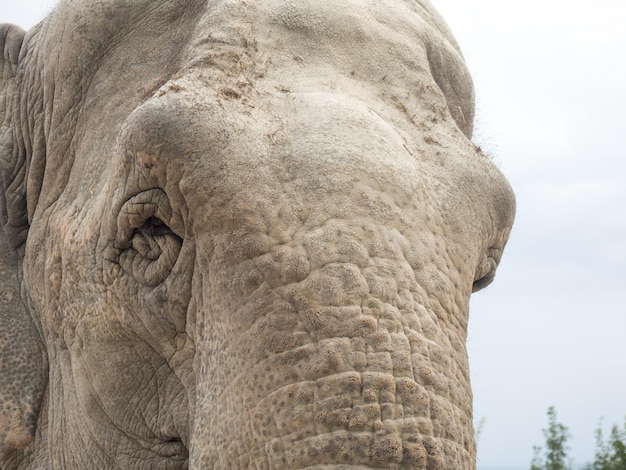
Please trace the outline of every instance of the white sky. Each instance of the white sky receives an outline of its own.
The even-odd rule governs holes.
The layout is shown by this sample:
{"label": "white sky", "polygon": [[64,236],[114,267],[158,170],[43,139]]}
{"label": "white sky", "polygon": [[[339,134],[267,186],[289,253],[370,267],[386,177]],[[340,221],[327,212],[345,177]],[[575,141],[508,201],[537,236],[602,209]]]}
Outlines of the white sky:
{"label": "white sky", "polygon": [[530,466],[533,445],[542,445],[548,405],[556,405],[559,419],[571,428],[571,454],[579,464],[593,459],[594,430],[602,416],[610,423],[623,425],[626,414],[626,309],[621,297],[626,291],[626,50],[626,3],[622,0],[569,1],[555,0],[432,0],[450,25],[463,49],[476,83],[478,106],[477,142],[490,151],[515,188],[518,200],[517,222],[494,285],[473,298],[469,344],[475,399],[475,417],[487,419],[479,445],[479,466]]}
{"label": "white sky", "polygon": [[[626,65],[626,3],[622,0],[431,0],[453,28],[475,79],[478,112],[477,143],[489,151],[512,183],[518,198],[517,222],[494,285],[473,297],[469,343],[477,420],[486,418],[479,445],[479,468],[529,467],[533,445],[543,445],[542,428],[546,426],[546,409],[555,404],[559,418],[573,433],[571,456],[580,464],[593,459],[594,430],[602,416],[606,422],[623,424],[626,413],[626,310],[622,296],[626,293]],[[0,0],[0,22],[15,22],[28,29],[53,7],[54,0]]]}

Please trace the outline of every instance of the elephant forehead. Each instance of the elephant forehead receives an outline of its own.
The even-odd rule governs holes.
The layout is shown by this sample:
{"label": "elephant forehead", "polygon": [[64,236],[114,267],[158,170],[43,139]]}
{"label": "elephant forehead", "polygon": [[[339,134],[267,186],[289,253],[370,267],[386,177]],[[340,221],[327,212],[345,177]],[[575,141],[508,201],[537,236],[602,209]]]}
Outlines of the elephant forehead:
{"label": "elephant forehead", "polygon": [[383,3],[370,0],[354,0],[338,3],[332,0],[301,0],[295,1],[269,0],[261,4],[271,22],[289,29],[299,31],[305,35],[325,36],[335,39],[344,39],[369,37],[379,35],[389,36],[391,32],[384,27],[403,32],[418,33],[426,28],[423,8],[416,2],[399,1]]}
{"label": "elephant forehead", "polygon": [[[468,77],[464,62],[456,44],[445,24],[434,10],[423,6],[421,2],[402,0],[383,2],[368,0],[350,0],[339,2],[328,0],[257,0],[245,3],[236,1],[211,3],[206,8],[204,15],[198,20],[188,52],[190,62],[201,60],[223,44],[238,45],[252,43],[256,50],[269,54],[268,60],[278,69],[289,68],[287,73],[313,65],[316,69],[313,75],[324,75],[323,66],[331,66],[335,73],[345,73],[360,81],[376,80],[379,85],[386,80],[404,86],[409,90],[414,87],[414,75],[421,72],[431,75],[430,48],[445,49],[446,61],[444,73]],[[310,68],[305,74],[311,75]]]}
{"label": "elephant forehead", "polygon": [[[286,94],[263,102],[263,108],[242,112],[240,103],[227,103],[222,107],[207,106],[203,112],[182,95],[165,96],[144,108],[153,108],[139,113],[125,129],[130,148],[144,150],[154,158],[154,168],[168,167],[168,179],[173,178],[191,207],[218,206],[221,199],[226,206],[236,205],[249,208],[275,203],[282,198],[303,202],[303,206],[316,206],[324,200],[334,204],[349,198],[359,185],[387,194],[389,203],[416,199],[417,195],[423,194],[423,175],[431,164],[412,155],[398,129],[357,99],[343,94],[318,92]],[[138,151],[135,158],[140,165],[144,151]],[[385,202],[381,200],[376,203],[377,209]],[[303,200],[303,195],[312,199]]]}
{"label": "elephant forehead", "polygon": [[[402,110],[411,119],[427,107],[445,110],[447,100],[455,120],[466,133],[473,116],[473,101],[471,81],[454,41],[438,16],[418,2],[403,0],[388,2],[353,0],[342,2],[304,0],[280,1],[201,1],[161,0],[152,2],[124,0],[97,2],[89,0],[64,0],[47,21],[50,27],[44,28],[46,65],[64,93],[54,93],[55,107],[60,114],[81,115],[77,135],[95,136],[96,132],[110,133],[139,105],[173,77],[181,77],[193,69],[204,70],[206,80],[196,87],[232,98],[248,97],[249,92],[269,95],[292,91],[335,90],[353,95],[366,102],[383,101]],[[109,138],[99,137],[98,142],[108,142]],[[258,99],[251,97],[250,105]]]}
{"label": "elephant forehead", "polygon": [[[352,0],[341,2],[326,0],[256,0],[243,2],[239,0],[206,1],[157,0],[148,2],[144,0],[63,0],[50,18],[51,27],[45,29],[51,49],[58,49],[61,43],[64,50],[53,55],[68,74],[73,74],[78,61],[88,80],[103,63],[104,57],[133,66],[138,74],[143,73],[148,62],[161,62],[161,74],[172,68],[185,68],[197,63],[221,66],[215,59],[216,53],[228,45],[234,47],[239,60],[249,45],[278,68],[298,68],[294,60],[317,66],[325,63],[340,72],[345,67],[348,73],[376,74],[375,80],[400,78],[407,72],[430,72],[430,43],[436,44],[437,49],[448,49],[446,64],[452,74],[466,76],[465,66],[453,38],[440,18],[427,3],[404,0],[382,2],[371,0]],[[409,86],[405,79],[398,85]],[[111,82],[114,78],[107,76],[106,81]],[[314,75],[324,74],[318,69]],[[155,84],[160,77],[154,76]]]}
{"label": "elephant forehead", "polygon": [[[199,172],[203,166],[212,174],[231,166],[240,174],[248,170],[256,175],[261,165],[275,172],[294,170],[309,172],[300,176],[308,178],[323,167],[338,169],[343,166],[349,171],[384,172],[397,174],[411,166],[409,173],[415,173],[417,161],[406,148],[405,141],[398,128],[356,97],[337,92],[286,93],[268,97],[260,97],[256,108],[227,95],[234,90],[210,87],[188,76],[165,85],[162,93],[135,109],[122,125],[119,141],[126,152],[139,163],[145,154],[154,160],[149,166],[160,165],[173,161],[184,171],[187,165]],[[417,188],[406,188],[410,193]]]}
{"label": "elephant forehead", "polygon": [[352,191],[359,181],[368,181],[371,188],[384,188],[384,192],[392,197],[413,198],[422,188],[423,162],[418,161],[407,149],[405,139],[393,123],[383,118],[359,100],[347,95],[334,93],[302,93],[288,96],[284,106],[289,109],[273,137],[274,151],[281,163],[277,171],[283,180],[299,180],[310,187],[325,188],[328,193],[338,193],[344,191]]}
{"label": "elephant forehead", "polygon": [[[273,30],[284,29],[296,31],[303,36],[314,36],[319,40],[325,37],[336,43],[338,39],[398,37],[408,35],[423,39],[430,34],[442,35],[456,47],[454,40],[443,21],[427,2],[400,0],[381,2],[374,0],[348,0],[339,3],[332,0],[190,0],[61,0],[48,20],[67,23],[71,28],[51,33],[76,39],[92,37],[93,43],[84,46],[83,52],[88,52],[89,46],[102,45],[98,41],[110,40],[109,45],[114,48],[131,32],[155,33],[163,22],[174,22],[181,18],[186,25],[185,30],[173,30],[159,37],[160,41],[178,42],[180,47],[190,31],[198,42],[226,42],[251,26],[270,25]],[[141,39],[136,35],[129,39],[136,41]]]}

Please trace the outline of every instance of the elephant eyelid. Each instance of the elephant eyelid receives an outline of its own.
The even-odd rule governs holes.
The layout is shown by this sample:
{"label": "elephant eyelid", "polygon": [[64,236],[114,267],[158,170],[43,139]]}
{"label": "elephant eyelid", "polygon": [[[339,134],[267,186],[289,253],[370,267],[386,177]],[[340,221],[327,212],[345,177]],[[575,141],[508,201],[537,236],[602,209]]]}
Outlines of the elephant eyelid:
{"label": "elephant eyelid", "polygon": [[134,278],[140,283],[150,287],[156,287],[166,279],[175,265],[183,243],[183,238],[168,224],[172,222],[182,231],[182,220],[173,213],[168,197],[164,191],[156,188],[138,193],[129,199],[120,207],[117,219],[117,232],[112,246],[114,254],[108,263],[113,266],[118,265],[121,270]]}
{"label": "elephant eyelid", "polygon": [[177,235],[164,221],[157,217],[151,216],[145,220],[144,224],[141,226],[140,230],[144,232],[148,233],[153,236],[162,236],[166,234],[171,233],[180,238],[182,243],[182,238]]}
{"label": "elephant eyelid", "polygon": [[165,192],[161,189],[157,188],[153,188],[139,193],[127,200],[120,209],[117,218],[117,223],[118,231],[116,239],[116,244],[123,246],[127,245],[128,241],[136,231],[142,228],[152,233],[157,234],[161,231],[168,231],[174,234],[182,240],[183,226],[181,218],[176,215],[172,209],[169,199]]}

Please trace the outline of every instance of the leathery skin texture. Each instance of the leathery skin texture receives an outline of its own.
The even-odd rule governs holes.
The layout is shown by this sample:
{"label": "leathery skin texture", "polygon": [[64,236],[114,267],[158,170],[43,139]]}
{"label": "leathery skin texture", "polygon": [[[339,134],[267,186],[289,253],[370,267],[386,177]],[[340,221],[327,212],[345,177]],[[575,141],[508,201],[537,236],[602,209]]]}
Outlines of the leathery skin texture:
{"label": "leathery skin texture", "polygon": [[495,165],[472,144],[473,86],[459,49],[444,23],[428,1],[322,0],[63,0],[45,20],[27,33],[14,26],[0,26],[0,167],[2,182],[0,276],[4,294],[0,299],[0,469],[371,469],[474,470],[475,449],[466,337],[470,294],[492,282],[513,222],[515,203],[510,187]]}

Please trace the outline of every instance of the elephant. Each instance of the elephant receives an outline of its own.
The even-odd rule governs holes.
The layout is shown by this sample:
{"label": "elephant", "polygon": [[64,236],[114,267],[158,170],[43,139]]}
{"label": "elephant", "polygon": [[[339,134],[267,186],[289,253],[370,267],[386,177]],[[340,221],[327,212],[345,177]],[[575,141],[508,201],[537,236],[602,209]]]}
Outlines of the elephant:
{"label": "elephant", "polygon": [[0,300],[0,468],[9,469],[443,469],[474,469],[476,457],[470,378],[466,344],[470,294],[491,283],[513,224],[516,203],[511,187],[497,166],[472,141],[475,90],[460,49],[446,24],[428,0],[61,0],[44,20],[28,31],[5,23],[0,28],[1,295]]}

